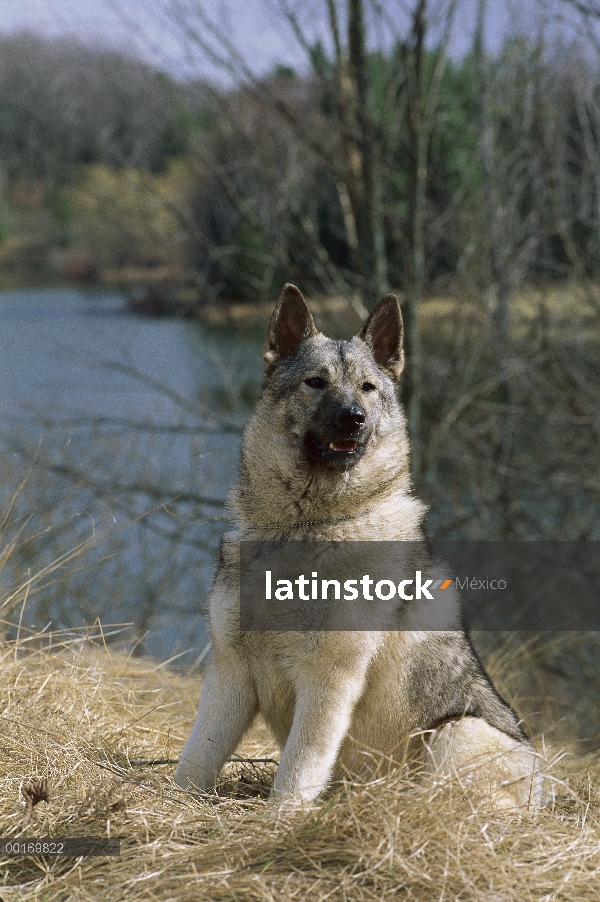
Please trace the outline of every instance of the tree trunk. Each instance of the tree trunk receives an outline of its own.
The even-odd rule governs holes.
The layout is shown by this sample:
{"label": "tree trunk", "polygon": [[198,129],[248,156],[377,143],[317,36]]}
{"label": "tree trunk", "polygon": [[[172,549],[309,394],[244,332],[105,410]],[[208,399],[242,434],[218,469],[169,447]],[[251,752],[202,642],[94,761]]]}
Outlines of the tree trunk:
{"label": "tree trunk", "polygon": [[387,288],[387,267],[382,220],[381,188],[376,156],[376,147],[368,84],[368,64],[363,0],[348,0],[348,58],[347,91],[350,100],[342,106],[346,117],[343,127],[347,136],[346,145],[347,158],[348,192],[353,210],[356,232],[356,244],[355,265],[361,277],[364,300],[370,310]]}
{"label": "tree trunk", "polygon": [[[495,141],[494,128],[489,112],[489,82],[484,49],[484,29],[487,0],[479,0],[474,40],[474,55],[478,81],[479,156],[483,174],[484,209],[489,245],[491,324],[496,352],[496,364],[501,374],[507,371],[507,363],[510,355],[509,306],[511,294],[510,265],[496,176]],[[511,412],[511,388],[508,378],[504,377],[499,383],[500,427],[500,437],[495,453],[498,488],[496,498],[500,520],[500,537],[510,537],[509,489],[505,472],[510,456],[514,431],[513,416]]]}
{"label": "tree trunk", "polygon": [[423,62],[426,27],[426,10],[427,0],[418,0],[413,16],[412,37],[412,48],[405,55],[409,100],[409,129],[411,148],[411,197],[410,210],[411,232],[411,253],[409,281],[406,303],[407,371],[405,383],[405,399],[407,406],[409,432],[412,444],[412,469],[414,481],[418,482],[422,467],[421,415],[422,403],[422,342],[418,312],[423,293],[425,270],[425,216],[427,177],[428,134],[423,105]]}

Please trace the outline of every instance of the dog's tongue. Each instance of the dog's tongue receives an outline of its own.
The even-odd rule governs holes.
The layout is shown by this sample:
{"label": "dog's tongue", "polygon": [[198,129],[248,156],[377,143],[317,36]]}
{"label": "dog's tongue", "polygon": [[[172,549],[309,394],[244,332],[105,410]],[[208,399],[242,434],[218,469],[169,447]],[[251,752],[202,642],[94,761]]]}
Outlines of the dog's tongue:
{"label": "dog's tongue", "polygon": [[339,441],[335,441],[330,443],[330,448],[335,451],[342,452],[351,452],[355,450],[357,446],[356,442],[350,441],[345,441],[341,440]]}

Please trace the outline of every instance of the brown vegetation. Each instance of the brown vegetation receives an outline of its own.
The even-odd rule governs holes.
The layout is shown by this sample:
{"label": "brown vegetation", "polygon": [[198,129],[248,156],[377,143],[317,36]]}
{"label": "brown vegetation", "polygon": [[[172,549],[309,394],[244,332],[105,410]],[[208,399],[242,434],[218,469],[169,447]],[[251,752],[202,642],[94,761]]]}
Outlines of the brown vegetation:
{"label": "brown vegetation", "polygon": [[[379,900],[396,898],[450,902],[456,900],[549,900],[577,902],[595,898],[600,874],[600,797],[597,768],[588,769],[585,759],[549,754],[549,806],[544,811],[505,815],[478,810],[456,776],[419,785],[403,774],[384,775],[365,785],[343,786],[328,800],[300,810],[277,805],[267,798],[274,771],[272,764],[231,762],[217,793],[197,801],[179,791],[171,781],[174,765],[159,762],[176,759],[193,718],[199,687],[197,677],[174,674],[167,666],[136,660],[107,648],[99,625],[83,634],[66,636],[35,635],[2,645],[2,754],[4,762],[0,808],[0,833],[5,837],[76,836],[121,838],[121,857],[80,859],[2,858],[0,876],[2,899],[34,900],[193,900]],[[257,723],[238,752],[241,758],[272,758],[276,754],[266,729]],[[21,784],[44,779],[51,785],[51,797],[37,803],[26,825]]]}

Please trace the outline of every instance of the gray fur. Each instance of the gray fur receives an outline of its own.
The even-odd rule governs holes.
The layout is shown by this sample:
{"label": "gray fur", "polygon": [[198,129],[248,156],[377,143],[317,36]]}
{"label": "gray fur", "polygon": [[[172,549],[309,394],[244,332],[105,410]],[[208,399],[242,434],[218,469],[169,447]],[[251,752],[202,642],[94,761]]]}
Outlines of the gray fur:
{"label": "gray fur", "polygon": [[222,767],[260,710],[283,752],[274,785],[274,796],[312,800],[333,781],[347,775],[361,776],[385,762],[402,762],[417,755],[426,766],[468,773],[467,783],[497,806],[539,804],[542,791],[537,760],[512,711],[493,688],[462,629],[458,598],[452,588],[446,594],[447,631],[412,630],[408,611],[401,631],[243,633],[239,627],[239,541],[244,539],[342,541],[360,540],[421,541],[424,506],[411,492],[408,438],[404,413],[396,395],[403,364],[402,321],[397,297],[386,295],[357,335],[349,341],[335,341],[318,332],[299,289],[286,285],[274,311],[264,354],[267,366],[263,390],[245,430],[239,478],[230,498],[236,526],[223,539],[220,563],[210,601],[210,628],[213,647],[196,722],[182,754],[175,780],[184,788],[202,790],[212,787]]}

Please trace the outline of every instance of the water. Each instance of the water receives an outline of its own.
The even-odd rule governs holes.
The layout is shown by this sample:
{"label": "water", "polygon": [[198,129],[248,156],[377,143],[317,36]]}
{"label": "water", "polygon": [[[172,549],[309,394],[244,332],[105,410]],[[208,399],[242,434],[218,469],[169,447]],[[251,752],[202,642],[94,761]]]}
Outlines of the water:
{"label": "water", "polygon": [[31,595],[22,620],[23,628],[65,628],[93,622],[134,624],[123,636],[141,650],[163,658],[186,651],[181,660],[190,663],[207,642],[203,612],[220,535],[225,525],[223,501],[236,473],[241,429],[261,378],[260,337],[236,334],[180,320],[139,318],[130,314],[119,294],[64,289],[0,292],[0,486],[5,499],[27,474],[27,482],[20,492],[16,516],[30,518],[18,553],[4,573],[4,582],[37,570],[92,535],[94,544],[55,575],[52,582]]}

